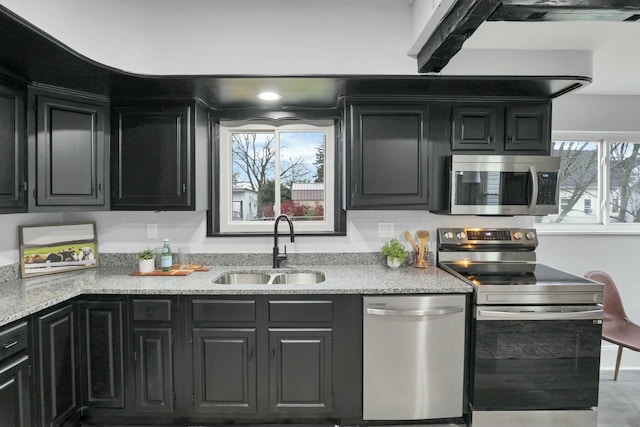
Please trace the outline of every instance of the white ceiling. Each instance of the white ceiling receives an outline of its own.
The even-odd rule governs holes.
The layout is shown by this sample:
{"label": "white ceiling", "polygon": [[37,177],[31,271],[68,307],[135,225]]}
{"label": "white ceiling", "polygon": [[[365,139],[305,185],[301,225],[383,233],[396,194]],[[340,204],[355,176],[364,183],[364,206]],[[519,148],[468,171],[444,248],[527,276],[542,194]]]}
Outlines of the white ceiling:
{"label": "white ceiling", "polygon": [[591,21],[569,22],[485,22],[478,29],[463,45],[463,49],[583,50],[593,52],[593,83],[578,92],[584,94],[640,95],[640,22],[603,22]]}

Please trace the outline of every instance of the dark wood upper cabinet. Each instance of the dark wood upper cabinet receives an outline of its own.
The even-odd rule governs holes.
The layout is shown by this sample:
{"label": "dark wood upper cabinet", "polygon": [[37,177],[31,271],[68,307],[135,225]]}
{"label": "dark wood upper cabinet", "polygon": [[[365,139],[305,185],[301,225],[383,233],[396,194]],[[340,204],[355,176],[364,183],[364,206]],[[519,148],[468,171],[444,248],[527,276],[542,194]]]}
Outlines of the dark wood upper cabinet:
{"label": "dark wood upper cabinet", "polygon": [[349,196],[348,209],[401,209],[424,208],[428,205],[428,163],[427,134],[429,122],[429,110],[428,106],[388,105],[351,105],[349,109],[348,124],[350,167],[348,174],[349,188]]}
{"label": "dark wood upper cabinet", "polygon": [[[112,208],[127,210],[196,210],[196,180],[199,181],[198,189],[207,191],[206,178],[200,183],[200,176],[205,177],[207,173],[206,167],[200,167],[196,176],[196,159],[206,159],[206,143],[208,139],[208,114],[205,108],[196,102],[162,102],[119,107],[114,108],[112,155]],[[207,204],[207,194],[198,193],[198,206]]]}
{"label": "dark wood upper cabinet", "polygon": [[26,179],[25,175],[26,153],[26,142],[25,105],[24,101],[26,92],[0,83],[0,213],[11,212],[22,212],[26,210],[25,195]]}
{"label": "dark wood upper cabinet", "polygon": [[496,141],[502,140],[502,133],[497,134],[503,122],[496,106],[457,106],[452,108],[452,150],[495,150],[496,146]]}
{"label": "dark wood upper cabinet", "polygon": [[551,148],[551,103],[543,104],[525,104],[508,106],[506,110],[506,129],[505,150],[509,151],[524,150],[532,150],[550,152]]}
{"label": "dark wood upper cabinet", "polygon": [[108,209],[108,198],[104,196],[108,189],[108,137],[109,109],[107,100],[89,95],[80,95],[71,91],[34,87],[30,87],[29,100],[34,110],[29,120],[30,135],[29,150],[29,179],[30,187],[33,191],[29,200],[29,211],[67,210],[71,209],[95,210]]}
{"label": "dark wood upper cabinet", "polygon": [[468,104],[454,104],[451,108],[451,151],[477,152],[482,154],[503,153],[514,151],[528,152],[532,154],[549,154],[551,137],[551,102],[500,102],[490,103],[476,102]]}

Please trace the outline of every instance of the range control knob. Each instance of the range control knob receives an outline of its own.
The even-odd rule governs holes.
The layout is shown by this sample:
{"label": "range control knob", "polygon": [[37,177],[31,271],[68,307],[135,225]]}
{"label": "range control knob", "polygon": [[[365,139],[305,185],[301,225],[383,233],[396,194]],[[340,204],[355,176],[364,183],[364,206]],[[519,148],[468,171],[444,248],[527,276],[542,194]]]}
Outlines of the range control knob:
{"label": "range control knob", "polygon": [[513,233],[513,238],[516,240],[520,240],[524,237],[523,236],[522,232],[518,231],[517,231]]}
{"label": "range control knob", "polygon": [[535,232],[531,231],[530,231],[525,234],[526,239],[531,240],[535,238],[536,236]]}
{"label": "range control knob", "polygon": [[454,235],[453,232],[449,231],[448,231],[444,233],[443,237],[448,240],[453,239]]}
{"label": "range control knob", "polygon": [[466,238],[466,233],[464,232],[458,232],[456,233],[456,237],[458,240],[462,240]]}

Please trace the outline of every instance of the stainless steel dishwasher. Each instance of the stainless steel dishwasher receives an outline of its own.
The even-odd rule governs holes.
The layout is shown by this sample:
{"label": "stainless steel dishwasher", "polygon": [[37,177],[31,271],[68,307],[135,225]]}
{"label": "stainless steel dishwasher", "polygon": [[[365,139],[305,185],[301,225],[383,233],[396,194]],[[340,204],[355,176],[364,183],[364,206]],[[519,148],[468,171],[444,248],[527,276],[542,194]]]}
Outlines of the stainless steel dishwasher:
{"label": "stainless steel dishwasher", "polygon": [[413,420],[461,417],[463,412],[464,378],[465,324],[465,295],[422,295],[418,296],[385,296],[363,297],[363,420]]}

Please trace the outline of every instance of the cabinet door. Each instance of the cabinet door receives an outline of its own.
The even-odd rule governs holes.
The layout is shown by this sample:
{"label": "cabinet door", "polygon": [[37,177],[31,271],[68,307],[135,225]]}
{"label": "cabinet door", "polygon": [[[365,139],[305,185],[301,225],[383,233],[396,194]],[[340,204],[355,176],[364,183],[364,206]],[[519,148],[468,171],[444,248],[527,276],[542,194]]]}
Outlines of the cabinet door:
{"label": "cabinet door", "polygon": [[192,209],[190,185],[190,157],[191,153],[189,128],[191,111],[190,107],[149,107],[145,109],[116,109],[116,127],[112,147],[113,207],[125,209],[129,208],[150,209]]}
{"label": "cabinet door", "polygon": [[328,413],[332,411],[333,381],[333,368],[332,363],[333,357],[332,338],[333,334],[331,328],[313,328],[297,329],[269,328],[270,354],[269,377],[270,378],[269,395],[270,412],[280,414],[289,413],[296,415]]}
{"label": "cabinet door", "polygon": [[42,427],[47,427],[60,424],[78,408],[77,399],[76,376],[78,369],[76,361],[75,319],[74,304],[69,304],[42,316],[38,317],[36,326],[37,334],[37,350],[39,354],[39,363],[38,386],[41,394],[38,398],[40,418],[38,424]]}
{"label": "cabinet door", "polygon": [[29,357],[26,355],[5,361],[0,364],[0,409],[1,425],[4,427],[31,427],[31,422],[30,401],[31,397],[30,393],[29,368]]}
{"label": "cabinet door", "polygon": [[0,212],[16,212],[25,209],[24,188],[25,184],[24,165],[26,161],[25,149],[24,93],[0,84]]}
{"label": "cabinet door", "polygon": [[496,147],[496,140],[502,139],[498,133],[498,108],[491,106],[460,106],[452,108],[452,150],[494,150]]}
{"label": "cabinet door", "polygon": [[174,407],[172,336],[172,331],[171,327],[145,328],[136,327],[133,332],[135,358],[136,412],[172,412]]}
{"label": "cabinet door", "polygon": [[428,164],[427,135],[429,112],[427,107],[401,107],[351,106],[351,134],[350,208],[381,208],[424,207],[428,204],[427,172]]}
{"label": "cabinet door", "polygon": [[528,105],[508,106],[506,112],[506,129],[507,137],[505,143],[505,150],[536,150],[550,152],[551,130],[550,122],[551,103],[538,105]]}
{"label": "cabinet door", "polygon": [[37,192],[35,202],[37,206],[101,206],[105,204],[105,131],[107,110],[105,106],[43,95],[36,95],[37,102],[36,169]]}
{"label": "cabinet door", "polygon": [[193,328],[193,335],[194,412],[206,412],[215,413],[219,412],[256,413],[257,386],[256,339],[256,328]]}
{"label": "cabinet door", "polygon": [[80,307],[80,329],[85,377],[85,386],[83,390],[84,404],[92,407],[109,408],[124,408],[124,375],[123,370],[124,358],[123,343],[123,301],[97,301],[95,302],[81,302]]}

